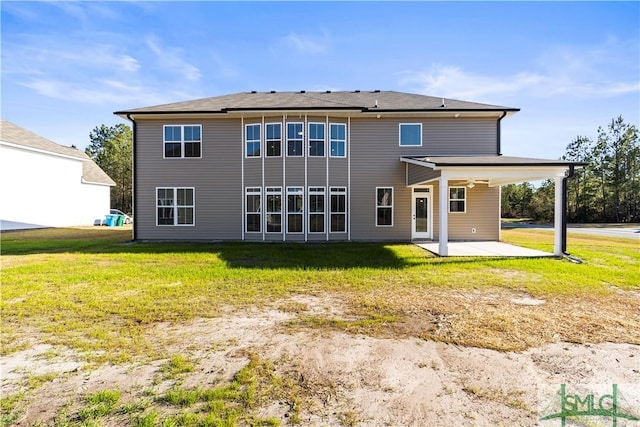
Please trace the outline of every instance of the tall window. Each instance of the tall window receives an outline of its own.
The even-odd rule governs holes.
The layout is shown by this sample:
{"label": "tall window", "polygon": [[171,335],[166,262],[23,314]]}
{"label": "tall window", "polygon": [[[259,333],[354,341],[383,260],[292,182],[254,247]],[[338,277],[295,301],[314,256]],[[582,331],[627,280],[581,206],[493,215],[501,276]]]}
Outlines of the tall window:
{"label": "tall window", "polygon": [[246,124],[245,130],[246,157],[260,157],[261,153],[260,154],[261,124]]}
{"label": "tall window", "polygon": [[309,187],[309,233],[325,233],[325,187]]}
{"label": "tall window", "polygon": [[393,187],[380,187],[376,189],[376,226],[393,226]]}
{"label": "tall window", "polygon": [[271,157],[281,157],[282,123],[266,123],[266,156]]}
{"label": "tall window", "polygon": [[330,232],[346,232],[346,187],[330,187]]}
{"label": "tall window", "polygon": [[245,227],[247,233],[256,232],[261,232],[261,187],[247,187],[245,191],[246,195],[246,203],[245,208],[246,216]]}
{"label": "tall window", "polygon": [[287,187],[287,233],[303,233],[303,203],[304,189],[301,187]]}
{"label": "tall window", "polygon": [[462,213],[466,212],[466,187],[449,187],[449,212],[455,212]]}
{"label": "tall window", "polygon": [[164,158],[185,158],[190,157],[201,158],[201,146],[202,142],[201,133],[201,125],[164,125]]}
{"label": "tall window", "polygon": [[303,123],[287,123],[287,155],[292,157],[297,156],[303,156]]}
{"label": "tall window", "polygon": [[335,124],[331,123],[330,126],[330,157],[346,157],[346,124]]}
{"label": "tall window", "polygon": [[399,146],[422,146],[422,124],[418,123],[401,123],[399,126]]}
{"label": "tall window", "polygon": [[282,187],[266,187],[266,232],[271,233],[282,233]]}
{"label": "tall window", "polygon": [[195,203],[194,188],[157,188],[157,225],[171,225],[175,226],[182,225],[194,225],[195,213]]}
{"label": "tall window", "polygon": [[309,151],[308,155],[311,157],[325,157],[325,123],[309,123],[309,133],[308,135]]}

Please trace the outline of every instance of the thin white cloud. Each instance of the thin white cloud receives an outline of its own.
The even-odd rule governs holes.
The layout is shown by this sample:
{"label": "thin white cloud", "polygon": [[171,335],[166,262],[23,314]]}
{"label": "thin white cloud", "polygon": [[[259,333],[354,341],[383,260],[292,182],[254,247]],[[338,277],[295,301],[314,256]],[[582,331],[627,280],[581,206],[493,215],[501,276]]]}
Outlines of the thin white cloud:
{"label": "thin white cloud", "polygon": [[304,54],[324,54],[328,53],[330,45],[330,41],[326,32],[319,36],[315,36],[306,34],[299,34],[292,32],[282,39],[282,43],[286,46]]}
{"label": "thin white cloud", "polygon": [[162,104],[172,102],[178,99],[198,98],[199,94],[190,93],[178,90],[169,90],[165,88],[160,89],[151,85],[128,83],[117,80],[103,79],[77,84],[66,81],[51,79],[33,79],[20,84],[43,96],[88,105],[125,105],[129,106]]}
{"label": "thin white cloud", "polygon": [[[513,98],[521,95],[541,98],[561,95],[578,98],[595,98],[621,96],[640,92],[640,80],[638,76],[638,64],[633,62],[638,55],[632,51],[638,45],[626,46],[615,40],[607,40],[603,45],[585,49],[562,47],[549,50],[540,55],[529,69],[509,74],[495,74],[489,75],[466,70],[459,66],[446,64],[437,64],[426,70],[407,71],[401,73],[400,84],[426,94],[487,102],[493,99]],[[618,80],[611,80],[612,75],[620,76]]]}
{"label": "thin white cloud", "polygon": [[81,70],[98,70],[103,73],[110,72],[136,72],[141,67],[137,59],[121,51],[118,47],[102,44],[94,44],[82,46],[73,45],[64,40],[56,41],[29,38],[20,44],[7,43],[3,46],[5,51],[5,57],[3,63],[3,74],[20,74],[24,75],[41,74],[74,74]]}
{"label": "thin white cloud", "polygon": [[157,59],[162,66],[167,69],[182,76],[184,78],[190,81],[198,81],[202,76],[200,69],[183,58],[183,53],[181,49],[165,46],[161,46],[160,43],[155,36],[147,37],[146,43],[147,47],[156,55]]}

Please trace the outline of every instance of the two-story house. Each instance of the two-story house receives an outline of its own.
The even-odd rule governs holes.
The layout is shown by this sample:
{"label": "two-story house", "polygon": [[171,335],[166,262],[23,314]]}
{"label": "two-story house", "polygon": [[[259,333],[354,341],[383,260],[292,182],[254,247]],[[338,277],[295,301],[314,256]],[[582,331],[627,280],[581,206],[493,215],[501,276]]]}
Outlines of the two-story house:
{"label": "two-story house", "polygon": [[[216,240],[302,242],[333,241],[398,241],[439,240],[439,253],[446,256],[448,240],[500,240],[500,184],[550,178],[561,184],[571,162],[501,156],[500,122],[520,110],[513,108],[389,91],[355,91],[345,92],[248,92],[115,112],[133,123],[134,147],[134,240]],[[560,232],[562,195],[558,184],[556,194],[556,254],[561,254]]]}

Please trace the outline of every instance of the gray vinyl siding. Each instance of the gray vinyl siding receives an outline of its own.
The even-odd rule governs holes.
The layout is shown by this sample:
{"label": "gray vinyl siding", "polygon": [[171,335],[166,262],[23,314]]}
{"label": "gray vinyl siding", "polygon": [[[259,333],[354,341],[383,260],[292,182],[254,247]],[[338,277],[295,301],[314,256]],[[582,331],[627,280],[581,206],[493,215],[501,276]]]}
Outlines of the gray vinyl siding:
{"label": "gray vinyl siding", "polygon": [[[493,155],[497,153],[496,132],[496,119],[418,119],[410,117],[390,119],[351,119],[351,234],[352,240],[411,240],[411,206],[412,189],[406,186],[407,170],[405,164],[399,161],[401,156]],[[393,216],[393,227],[376,227],[376,204],[375,195],[376,187],[394,187]],[[422,147],[399,147],[399,123],[422,123]],[[467,227],[463,219],[454,219],[452,238],[471,238],[472,234],[463,232]],[[492,212],[489,220],[495,221],[497,206]],[[437,196],[433,196],[433,204],[437,206]],[[482,230],[485,230],[484,222],[488,220],[482,219]],[[482,210],[477,209],[479,214],[485,214]],[[475,236],[481,236],[479,230]],[[434,221],[435,228],[438,221]]]}
{"label": "gray vinyl siding", "polygon": [[424,183],[432,180],[439,177],[441,173],[440,171],[435,171],[429,168],[424,166],[420,166],[412,164],[406,164],[407,170],[407,185],[416,185]]}
{"label": "gray vinyl siding", "polygon": [[305,185],[304,172],[305,174],[305,167],[304,158],[292,157],[286,158],[286,177],[285,175],[286,186],[293,187],[304,187]]}
{"label": "gray vinyl siding", "polygon": [[[460,118],[456,119],[435,118],[419,120],[422,124],[423,139],[422,154],[434,156],[455,156],[494,155],[498,154],[497,147],[497,130],[496,119],[482,118]],[[398,130],[398,124],[394,129]],[[394,125],[389,127],[393,129]]]}
{"label": "gray vinyl siding", "polygon": [[[403,147],[398,146],[398,121],[380,120],[374,118],[353,120],[351,122],[351,235],[352,240],[409,240],[411,236],[411,189],[405,186],[405,165],[399,160],[402,154],[417,154],[420,148],[411,148],[409,152]],[[393,227],[376,227],[376,187],[393,187]]]}
{"label": "gray vinyl siding", "polygon": [[274,186],[283,187],[283,158],[265,158],[264,162],[264,166],[265,186]]}
{"label": "gray vinyl siding", "polygon": [[[135,222],[138,240],[153,239],[211,240],[216,239],[240,240],[241,220],[240,216],[243,191],[241,187],[241,133],[237,120],[189,120],[181,119],[172,121],[138,120],[136,128],[137,132],[136,139],[137,177],[135,191],[137,206]],[[156,226],[156,190],[160,187],[195,187],[195,226]],[[179,158],[163,159],[163,128],[164,124],[202,124],[202,158]]]}
{"label": "gray vinyl siding", "polygon": [[[352,118],[347,141],[347,158],[330,158],[329,127],[326,127],[325,157],[286,157],[286,123],[283,127],[282,157],[245,158],[243,154],[244,127],[239,119],[156,120],[150,119],[137,121],[136,227],[138,239],[226,240],[239,240],[243,238],[245,187],[261,187],[263,203],[266,199],[265,186],[282,187],[283,203],[283,232],[286,232],[286,187],[304,187],[305,229],[308,224],[308,187],[324,187],[326,202],[325,220],[328,231],[330,218],[330,186],[347,187],[347,222],[350,214],[351,241],[407,241],[411,239],[411,219],[412,189],[407,186],[407,176],[412,184],[435,179],[440,173],[399,161],[401,156],[491,155],[497,152],[495,119],[441,119],[408,117],[388,119]],[[449,236],[450,240],[495,239],[499,237],[498,211],[499,191],[478,185],[467,193],[467,214],[449,214]],[[195,226],[156,226],[156,191],[158,187],[195,187]],[[165,124],[202,124],[202,159],[163,159],[163,128]],[[393,227],[376,227],[376,187],[393,187]],[[244,239],[250,241],[283,241],[327,241],[327,233],[315,234],[244,233]],[[399,123],[422,123],[423,147],[399,147]],[[434,180],[433,209],[434,240],[438,238],[438,184]],[[347,240],[349,233],[328,233],[328,240]],[[306,135],[309,122],[327,123],[327,117],[309,117],[304,128]],[[283,117],[265,119],[264,123],[281,122]],[[347,122],[329,117],[329,123]],[[263,122],[259,120],[245,120],[243,124]],[[474,236],[470,231],[473,226],[478,230]],[[304,118],[286,121],[304,122]],[[265,127],[260,128],[264,137]],[[262,155],[266,154],[263,144]]]}
{"label": "gray vinyl siding", "polygon": [[[449,240],[499,240],[499,206],[500,200],[498,187],[489,187],[486,185],[477,185],[472,189],[467,188],[466,213],[449,213],[449,227],[448,231],[449,235]],[[472,228],[476,228],[476,233],[472,234]]]}
{"label": "gray vinyl siding", "polygon": [[[473,189],[466,188],[466,213],[448,213],[448,241],[498,240],[500,223],[499,215],[500,193],[499,187],[489,187],[478,183]],[[439,240],[439,182],[433,181],[433,240]],[[472,233],[472,228],[476,228],[476,234]]]}
{"label": "gray vinyl siding", "polygon": [[326,186],[327,178],[326,170],[327,162],[327,158],[309,158],[307,165],[307,185],[316,187],[320,186],[324,187]]}

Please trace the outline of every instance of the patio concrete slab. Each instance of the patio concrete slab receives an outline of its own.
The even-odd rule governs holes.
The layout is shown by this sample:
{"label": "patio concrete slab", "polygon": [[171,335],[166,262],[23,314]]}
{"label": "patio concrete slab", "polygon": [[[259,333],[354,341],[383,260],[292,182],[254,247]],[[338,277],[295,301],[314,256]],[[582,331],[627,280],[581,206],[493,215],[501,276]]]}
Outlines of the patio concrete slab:
{"label": "patio concrete slab", "polygon": [[[448,242],[448,256],[486,256],[509,257],[548,257],[555,256],[551,253],[521,247],[501,242],[489,241],[474,241],[472,242]],[[439,246],[438,242],[421,243],[415,242],[416,245],[433,253],[439,255]]]}

